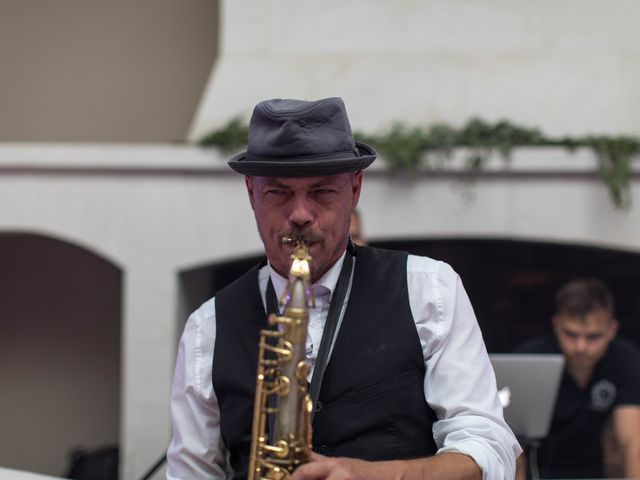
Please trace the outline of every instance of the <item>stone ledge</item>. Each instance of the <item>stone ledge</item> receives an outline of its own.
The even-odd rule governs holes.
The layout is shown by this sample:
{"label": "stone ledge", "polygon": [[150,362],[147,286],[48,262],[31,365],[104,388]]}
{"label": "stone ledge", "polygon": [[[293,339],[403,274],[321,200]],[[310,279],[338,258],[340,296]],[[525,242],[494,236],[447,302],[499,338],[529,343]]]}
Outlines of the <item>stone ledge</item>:
{"label": "stone ledge", "polygon": [[[192,145],[151,144],[42,144],[0,143],[0,173],[73,173],[170,174],[234,174],[225,161],[234,154],[225,154],[214,148],[204,148]],[[560,147],[522,147],[514,150],[509,161],[496,154],[492,154],[484,166],[474,175],[550,175],[597,174],[597,157],[590,149],[582,148],[570,152]],[[420,175],[467,175],[464,165],[469,149],[459,148],[439,167],[435,169],[422,166],[415,171],[396,173],[403,176]],[[376,175],[394,175],[380,157],[366,172]],[[429,165],[437,165],[437,156],[431,153],[426,160]],[[631,169],[634,176],[640,173],[640,162],[635,162]]]}

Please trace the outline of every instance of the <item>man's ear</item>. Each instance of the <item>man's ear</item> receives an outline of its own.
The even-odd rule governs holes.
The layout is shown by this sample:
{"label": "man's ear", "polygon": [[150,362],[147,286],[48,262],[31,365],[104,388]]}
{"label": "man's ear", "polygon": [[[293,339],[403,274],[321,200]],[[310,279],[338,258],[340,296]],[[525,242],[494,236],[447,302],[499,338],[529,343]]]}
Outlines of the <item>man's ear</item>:
{"label": "man's ear", "polygon": [[249,197],[251,208],[254,209],[254,192],[253,177],[249,176],[250,175],[246,175],[244,176],[245,184]]}
{"label": "man's ear", "polygon": [[352,211],[356,208],[358,203],[361,190],[363,176],[364,174],[363,170],[358,170],[353,174],[352,189]]}

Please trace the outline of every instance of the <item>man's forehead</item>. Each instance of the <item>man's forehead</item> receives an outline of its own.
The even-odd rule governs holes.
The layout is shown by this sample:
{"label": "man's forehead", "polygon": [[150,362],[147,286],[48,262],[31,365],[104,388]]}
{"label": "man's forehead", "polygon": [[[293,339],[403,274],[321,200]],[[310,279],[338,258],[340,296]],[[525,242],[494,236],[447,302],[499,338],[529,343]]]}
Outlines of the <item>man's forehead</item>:
{"label": "man's forehead", "polygon": [[612,320],[612,316],[605,310],[600,309],[589,312],[585,315],[578,315],[562,314],[557,317],[563,327],[573,329],[587,330],[605,328],[609,325]]}
{"label": "man's forehead", "polygon": [[252,177],[255,181],[262,185],[269,186],[300,187],[313,187],[331,184],[340,185],[348,181],[352,174],[352,172],[328,176],[310,177],[264,177],[256,176]]}

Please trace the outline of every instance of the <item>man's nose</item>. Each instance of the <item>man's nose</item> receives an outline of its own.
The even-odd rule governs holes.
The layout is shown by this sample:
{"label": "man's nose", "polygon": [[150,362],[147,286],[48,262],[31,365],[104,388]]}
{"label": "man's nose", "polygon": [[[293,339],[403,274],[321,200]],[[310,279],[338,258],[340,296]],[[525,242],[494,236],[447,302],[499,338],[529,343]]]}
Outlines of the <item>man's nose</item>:
{"label": "man's nose", "polygon": [[312,206],[309,200],[306,196],[298,195],[293,200],[293,204],[291,212],[290,211],[289,221],[292,226],[299,227],[304,227],[312,223],[314,216]]}
{"label": "man's nose", "polygon": [[584,352],[586,350],[587,346],[587,339],[583,337],[578,337],[576,340],[576,350],[580,352]]}

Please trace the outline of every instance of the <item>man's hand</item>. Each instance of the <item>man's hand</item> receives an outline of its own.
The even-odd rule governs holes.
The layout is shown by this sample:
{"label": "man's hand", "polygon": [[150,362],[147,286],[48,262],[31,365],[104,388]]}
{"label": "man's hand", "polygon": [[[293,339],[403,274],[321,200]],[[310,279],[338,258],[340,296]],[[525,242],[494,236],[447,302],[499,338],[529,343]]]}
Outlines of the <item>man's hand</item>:
{"label": "man's hand", "polygon": [[373,462],[369,462],[356,459],[337,457],[326,457],[316,453],[312,453],[310,462],[297,468],[291,478],[291,480],[366,480],[373,478],[369,470],[374,466]]}
{"label": "man's hand", "polygon": [[440,480],[480,480],[482,476],[481,471],[475,462],[467,455],[456,453],[444,453],[433,457],[410,460],[380,461],[375,462],[339,457],[326,457],[312,452],[310,462],[298,468],[291,477],[291,480],[421,480],[435,479]]}

